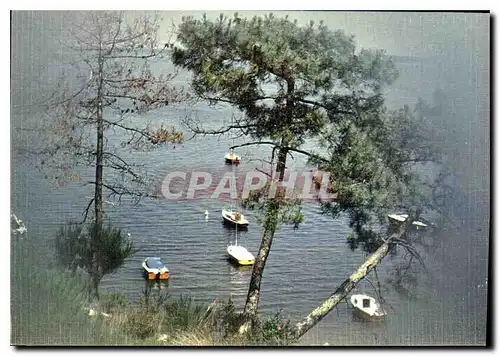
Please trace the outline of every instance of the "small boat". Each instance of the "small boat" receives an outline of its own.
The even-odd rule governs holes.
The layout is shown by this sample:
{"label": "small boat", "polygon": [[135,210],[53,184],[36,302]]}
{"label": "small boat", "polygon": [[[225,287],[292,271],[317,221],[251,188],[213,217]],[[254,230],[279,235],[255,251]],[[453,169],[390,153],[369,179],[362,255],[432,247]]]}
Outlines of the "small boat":
{"label": "small boat", "polygon": [[169,278],[169,270],[162,261],[160,257],[148,257],[142,262],[142,267],[148,280],[157,280],[155,279],[165,280]]}
{"label": "small boat", "polygon": [[240,266],[249,266],[254,264],[255,260],[253,254],[248,251],[245,247],[238,245],[230,245],[227,249],[228,258],[235,263]]}
{"label": "small boat", "polygon": [[374,298],[363,294],[355,294],[350,297],[350,301],[356,312],[361,316],[365,318],[376,320],[384,318],[387,314]]}
{"label": "small boat", "polygon": [[228,245],[227,250],[228,259],[233,262],[240,266],[246,266],[253,265],[255,261],[254,257],[245,247],[238,245],[238,229],[236,226],[235,233],[235,241],[234,245]]}
{"label": "small boat", "polygon": [[[406,214],[390,214],[389,213],[388,218],[395,222],[405,222],[408,217],[408,215]],[[422,227],[427,227],[427,224],[424,223],[420,221],[413,221],[413,223],[411,223],[415,226]]]}
{"label": "small boat", "polygon": [[247,227],[249,224],[249,222],[244,216],[241,212],[224,209],[222,211],[222,216],[224,223],[225,223],[241,227]]}
{"label": "small boat", "polygon": [[225,162],[228,164],[239,164],[241,160],[241,157],[237,155],[232,151],[234,150],[230,150],[230,152],[225,155]]}

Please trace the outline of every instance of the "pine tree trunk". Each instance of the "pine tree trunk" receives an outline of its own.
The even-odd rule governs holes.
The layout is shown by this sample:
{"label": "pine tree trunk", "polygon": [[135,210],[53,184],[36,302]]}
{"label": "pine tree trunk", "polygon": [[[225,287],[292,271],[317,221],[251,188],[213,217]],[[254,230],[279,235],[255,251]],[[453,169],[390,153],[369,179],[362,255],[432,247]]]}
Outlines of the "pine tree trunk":
{"label": "pine tree trunk", "polygon": [[278,214],[279,206],[273,204],[267,212],[266,226],[258,253],[253,269],[244,310],[244,323],[240,326],[239,331],[240,334],[244,334],[250,330],[256,318],[260,297],[261,281],[267,259],[271,248],[276,226],[276,221]]}
{"label": "pine tree trunk", "polygon": [[[240,334],[248,333],[256,320],[260,297],[261,281],[276,229],[278,224],[279,207],[279,203],[276,199],[270,205],[266,213],[265,228],[258,254],[255,261],[244,310],[244,321],[239,330]],[[285,174],[287,154],[288,154],[287,148],[290,142],[289,133],[284,131],[278,152],[276,169],[278,182],[282,182]],[[287,95],[288,95],[286,107],[286,120],[293,122],[293,109],[294,103],[292,97],[294,90],[294,82],[293,78],[287,78]]]}
{"label": "pine tree trunk", "polygon": [[[264,270],[278,223],[278,216],[280,207],[278,201],[273,201],[266,212],[265,227],[258,254],[255,261],[250,282],[244,310],[244,322],[239,329],[240,334],[248,333],[256,319],[260,297],[261,281]],[[287,152],[285,148],[280,148],[278,152],[277,169],[278,182],[283,181],[285,171]]]}

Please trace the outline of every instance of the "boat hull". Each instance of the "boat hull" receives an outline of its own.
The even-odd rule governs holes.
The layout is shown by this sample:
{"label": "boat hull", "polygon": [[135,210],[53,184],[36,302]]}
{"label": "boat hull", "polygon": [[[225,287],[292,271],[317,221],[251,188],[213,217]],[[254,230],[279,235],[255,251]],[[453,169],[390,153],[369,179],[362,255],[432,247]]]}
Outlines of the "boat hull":
{"label": "boat hull", "polygon": [[241,160],[241,157],[233,153],[229,153],[224,156],[226,164],[239,164]]}
{"label": "boat hull", "polygon": [[363,311],[362,310],[355,307],[353,309],[353,314],[354,314],[356,318],[363,320],[375,322],[380,322],[385,320],[385,314],[383,315],[376,316],[374,315],[372,316]]}
{"label": "boat hull", "polygon": [[252,266],[253,265],[255,261],[253,260],[244,260],[238,259],[230,255],[228,255],[228,258],[230,261],[238,266],[242,266],[243,267],[248,266]]}
{"label": "boat hull", "polygon": [[141,266],[144,274],[144,277],[148,280],[165,280],[169,279],[170,275],[170,271],[161,263],[159,268],[155,268],[148,266],[147,262],[149,258],[144,261],[143,262]]}
{"label": "boat hull", "polygon": [[239,159],[231,159],[225,158],[225,163],[231,165],[237,165],[241,162],[240,161]]}
{"label": "boat hull", "polygon": [[237,251],[233,251],[232,247],[228,247],[227,252],[228,259],[235,264],[239,266],[250,266],[254,264],[255,260],[255,259],[247,250],[240,246],[235,246],[234,248],[240,249],[245,251],[245,253],[241,255],[241,253],[237,253]]}
{"label": "boat hull", "polygon": [[227,210],[223,210],[221,215],[224,223],[229,225],[241,227],[247,227],[249,224],[248,220],[242,215],[240,220],[236,220],[231,218],[231,212]]}
{"label": "boat hull", "polygon": [[229,254],[228,253],[227,258],[228,260],[233,263],[237,266],[241,267],[254,266],[252,265],[256,262],[255,261],[254,259],[245,259],[237,258]]}
{"label": "boat hull", "polygon": [[223,223],[227,225],[234,226],[236,226],[244,228],[248,227],[249,223],[247,222],[245,222],[241,223],[225,217],[223,215]]}
{"label": "boat hull", "polygon": [[143,269],[143,271],[144,275],[147,280],[168,280],[170,275],[169,274],[168,272],[163,273],[159,273],[149,272],[147,270]]}
{"label": "boat hull", "polygon": [[379,321],[385,319],[386,313],[377,302],[375,299],[366,295],[359,294],[357,295],[352,295],[350,299],[351,306],[353,306],[354,314],[359,317],[368,320]]}

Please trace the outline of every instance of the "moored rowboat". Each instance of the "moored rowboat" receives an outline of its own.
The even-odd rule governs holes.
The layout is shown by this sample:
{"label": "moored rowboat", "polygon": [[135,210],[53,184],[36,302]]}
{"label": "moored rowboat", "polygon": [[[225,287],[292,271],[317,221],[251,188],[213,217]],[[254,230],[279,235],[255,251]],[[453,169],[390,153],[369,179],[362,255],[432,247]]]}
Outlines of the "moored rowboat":
{"label": "moored rowboat", "polygon": [[234,211],[223,209],[222,212],[222,217],[225,223],[231,224],[240,227],[246,227],[249,225],[249,221],[238,211]]}
{"label": "moored rowboat", "polygon": [[372,319],[376,320],[383,319],[387,314],[374,298],[367,295],[361,294],[355,294],[350,297],[351,304],[354,308],[358,315],[365,318]]}
{"label": "moored rowboat", "polygon": [[241,160],[241,157],[237,155],[231,150],[231,151],[224,156],[225,160],[226,163],[231,164],[239,164]]}
{"label": "moored rowboat", "polygon": [[169,269],[165,266],[160,257],[149,257],[144,260],[142,264],[142,268],[148,280],[154,280],[156,279],[165,280],[169,278]]}
{"label": "moored rowboat", "polygon": [[254,256],[244,247],[239,245],[230,245],[227,249],[228,258],[237,264],[241,266],[246,266],[253,265],[255,260]]}

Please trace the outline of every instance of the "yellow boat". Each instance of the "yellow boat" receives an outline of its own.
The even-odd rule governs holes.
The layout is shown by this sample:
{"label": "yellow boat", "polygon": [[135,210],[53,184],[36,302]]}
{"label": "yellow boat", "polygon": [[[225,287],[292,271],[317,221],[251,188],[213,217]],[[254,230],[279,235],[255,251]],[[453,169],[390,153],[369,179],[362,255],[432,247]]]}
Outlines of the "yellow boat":
{"label": "yellow boat", "polygon": [[249,266],[254,264],[255,260],[254,256],[248,251],[245,247],[236,245],[230,245],[227,249],[228,258],[232,261],[238,265],[243,266]]}
{"label": "yellow boat", "polygon": [[236,225],[235,234],[235,241],[234,245],[229,245],[227,248],[227,253],[229,260],[235,263],[240,266],[249,266],[254,264],[255,260],[254,256],[248,251],[245,247],[238,245],[238,229]]}

